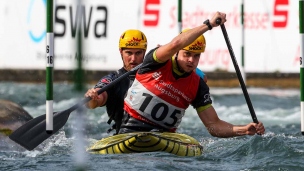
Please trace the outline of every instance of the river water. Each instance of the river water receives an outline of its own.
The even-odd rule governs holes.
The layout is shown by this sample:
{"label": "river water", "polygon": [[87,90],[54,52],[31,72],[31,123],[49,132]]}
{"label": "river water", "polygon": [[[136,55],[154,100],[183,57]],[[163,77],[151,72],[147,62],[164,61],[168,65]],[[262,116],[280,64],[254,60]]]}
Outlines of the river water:
{"label": "river water", "polygon": [[[224,139],[210,136],[199,119],[194,109],[190,106],[187,111],[178,131],[189,135],[199,140],[204,149],[203,155],[198,157],[181,157],[166,153],[147,153],[112,155],[95,155],[82,152],[90,142],[109,136],[106,132],[109,127],[107,123],[107,115],[104,108],[89,110],[82,113],[84,127],[79,128],[79,120],[75,112],[71,113],[68,121],[64,127],[56,134],[31,151],[27,151],[7,138],[0,140],[0,170],[6,171],[13,170],[52,170],[56,171],[67,170],[79,170],[80,166],[86,170],[149,170],[153,171],[160,170],[172,171],[181,170],[213,170],[238,171],[275,170],[304,171],[304,138],[301,133],[300,126],[300,91],[296,89],[281,89],[247,88],[258,119],[263,122],[266,128],[266,134],[262,136],[258,135]],[[234,124],[245,124],[252,121],[244,96],[240,88],[211,88],[211,97],[215,108],[220,118]],[[19,104],[34,117],[45,113],[45,84],[30,84],[7,82],[1,82],[0,98],[10,100]],[[55,83],[54,88],[54,111],[62,111],[72,106],[82,99],[84,92],[75,92],[72,84],[64,83]],[[73,130],[80,130],[85,133],[84,138],[79,139],[76,135]],[[79,146],[79,142],[84,142],[83,146]],[[87,85],[88,89],[93,85]]]}

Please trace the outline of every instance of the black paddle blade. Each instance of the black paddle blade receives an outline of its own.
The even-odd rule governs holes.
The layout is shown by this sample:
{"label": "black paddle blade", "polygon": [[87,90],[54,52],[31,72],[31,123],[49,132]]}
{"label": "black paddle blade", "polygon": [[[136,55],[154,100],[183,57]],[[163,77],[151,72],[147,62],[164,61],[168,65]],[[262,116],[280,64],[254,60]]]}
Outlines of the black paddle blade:
{"label": "black paddle blade", "polygon": [[53,123],[54,123],[53,128],[53,134],[48,134],[46,131],[46,116],[45,114],[35,118],[29,121],[20,127],[12,133],[9,137],[9,138],[28,150],[32,150],[44,141],[55,133],[66,124],[67,121],[70,114],[70,109],[63,111],[55,113],[54,112]]}
{"label": "black paddle blade", "polygon": [[[46,131],[46,116],[42,115],[31,120],[14,131],[9,137],[9,138],[22,146],[28,150],[32,150],[52,135],[52,134],[48,134]],[[54,114],[53,123],[54,123],[53,128],[53,134],[56,132],[65,125],[71,112],[75,110],[91,100],[91,97],[86,97],[75,105],[64,111],[60,112]],[[139,64],[139,65],[132,69],[132,70],[125,73],[118,78],[116,79],[106,86],[100,89],[97,93],[100,94],[105,91],[112,87],[120,81],[136,71],[140,68],[142,64]]]}

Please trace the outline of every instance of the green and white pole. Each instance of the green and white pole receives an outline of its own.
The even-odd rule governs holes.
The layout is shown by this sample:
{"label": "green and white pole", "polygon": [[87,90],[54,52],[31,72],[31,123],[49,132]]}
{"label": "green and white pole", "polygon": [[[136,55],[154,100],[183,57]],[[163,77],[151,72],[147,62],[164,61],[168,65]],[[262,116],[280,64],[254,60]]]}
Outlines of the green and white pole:
{"label": "green and white pole", "polygon": [[244,19],[244,0],[242,0],[241,9],[241,17],[242,33],[242,38],[241,53],[241,60],[242,68],[241,73],[243,77],[244,82],[246,85],[246,80],[245,65],[245,58],[244,54],[245,54],[244,48],[245,40],[245,34]]}
{"label": "green and white pole", "polygon": [[46,31],[47,29],[46,38],[46,131],[48,134],[52,134],[53,130],[53,77],[54,57],[54,43],[53,22],[53,0],[47,0],[47,13],[46,18],[47,21],[46,26],[47,24]]}
{"label": "green and white pole", "polygon": [[304,56],[304,0],[299,0],[299,30],[301,39],[300,44],[300,80],[301,102],[301,130],[303,136],[304,134],[304,64],[303,60]]}
{"label": "green and white pole", "polygon": [[179,33],[182,32],[182,0],[178,0],[178,25]]}

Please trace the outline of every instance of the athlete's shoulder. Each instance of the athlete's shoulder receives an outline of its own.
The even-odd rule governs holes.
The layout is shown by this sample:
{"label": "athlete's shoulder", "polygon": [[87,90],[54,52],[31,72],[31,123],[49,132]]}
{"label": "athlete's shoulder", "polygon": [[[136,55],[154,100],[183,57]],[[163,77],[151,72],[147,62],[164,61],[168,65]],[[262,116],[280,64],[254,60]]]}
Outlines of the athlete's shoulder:
{"label": "athlete's shoulder", "polygon": [[144,62],[145,63],[151,63],[155,62],[154,57],[155,51],[156,51],[158,47],[152,49],[145,55]]}
{"label": "athlete's shoulder", "polygon": [[195,71],[196,73],[196,74],[202,78],[203,79],[204,79],[205,73],[198,68],[197,67]]}
{"label": "athlete's shoulder", "polygon": [[143,63],[142,67],[141,67],[137,73],[140,74],[141,74],[154,70],[158,69],[166,64],[167,63],[160,63],[155,60],[153,56],[155,51],[159,47],[157,47],[153,49],[148,52],[145,57]]}
{"label": "athlete's shoulder", "polygon": [[123,68],[122,68],[118,70],[110,73],[102,77],[95,86],[95,88],[101,88],[105,86],[106,85],[107,85],[116,79],[121,75],[125,73],[126,72],[128,72]]}
{"label": "athlete's shoulder", "polygon": [[212,101],[210,97],[210,91],[209,87],[203,79],[200,79],[198,89],[197,94],[193,102],[192,103],[193,107],[196,108],[210,104],[212,104]]}
{"label": "athlete's shoulder", "polygon": [[127,72],[129,72],[123,67],[121,68],[112,74],[120,76],[121,75]]}

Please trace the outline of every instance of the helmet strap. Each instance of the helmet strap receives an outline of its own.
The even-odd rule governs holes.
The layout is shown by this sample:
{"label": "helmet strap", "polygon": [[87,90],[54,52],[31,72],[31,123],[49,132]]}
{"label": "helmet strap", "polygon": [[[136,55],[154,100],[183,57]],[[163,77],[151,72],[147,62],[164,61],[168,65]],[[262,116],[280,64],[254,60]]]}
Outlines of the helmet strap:
{"label": "helmet strap", "polygon": [[123,68],[127,70],[126,67],[125,63],[123,59],[123,58],[122,54],[121,57],[123,64]]}
{"label": "helmet strap", "polygon": [[126,69],[125,66],[124,60],[123,59],[123,55],[121,54],[124,49],[122,48],[120,48],[120,53],[123,64],[123,68]]}
{"label": "helmet strap", "polygon": [[178,63],[178,59],[177,61],[179,50],[176,54],[175,59],[176,65],[179,72],[184,73],[186,71],[183,71],[180,67]]}

